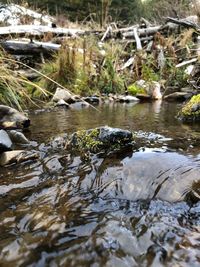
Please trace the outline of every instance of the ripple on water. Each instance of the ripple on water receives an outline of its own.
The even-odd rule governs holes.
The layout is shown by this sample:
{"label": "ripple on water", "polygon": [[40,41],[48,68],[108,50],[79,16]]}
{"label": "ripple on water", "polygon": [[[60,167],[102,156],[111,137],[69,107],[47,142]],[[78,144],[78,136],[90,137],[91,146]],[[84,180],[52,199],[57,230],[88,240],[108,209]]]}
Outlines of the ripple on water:
{"label": "ripple on water", "polygon": [[[193,205],[188,201],[188,194],[196,192],[198,198],[200,183],[200,171],[199,156],[186,155],[155,147],[145,148],[136,152],[102,158],[92,157],[89,161],[84,161],[79,157],[68,154],[64,155],[59,151],[48,153],[48,149],[43,144],[41,160],[37,162],[26,163],[1,169],[0,178],[0,266],[112,266],[200,266],[199,248],[200,230],[200,201]],[[167,112],[160,115],[163,111],[162,107],[155,107],[155,120],[150,117],[146,118],[146,114],[153,112],[150,104],[144,106],[124,107],[119,109],[113,106],[111,114],[109,107],[103,111],[103,124],[128,128],[135,130],[141,129],[145,133],[158,132],[159,142],[163,137],[163,132],[174,132],[175,124],[168,127],[170,123],[163,124],[169,117],[170,106],[165,107]],[[62,132],[84,127],[91,128],[92,123],[100,125],[101,116],[92,114],[90,110],[81,112],[72,111],[72,119],[65,111],[66,120],[62,125],[63,113],[54,114],[60,125],[54,132]],[[52,114],[39,115],[38,132],[33,132],[38,137],[42,136],[43,140],[50,136],[52,127],[46,128],[47,133],[44,135],[46,123],[52,124]],[[173,135],[168,134],[170,138],[183,131],[182,127]]]}
{"label": "ripple on water", "polygon": [[[6,266],[15,262],[15,266],[42,266],[46,265],[53,266],[67,265],[72,266],[89,266],[93,264],[97,266],[147,266],[151,264],[168,266],[187,261],[189,266],[196,266],[200,263],[199,254],[199,221],[196,215],[199,208],[198,204],[192,209],[183,201],[185,188],[191,185],[192,180],[198,178],[199,168],[199,160],[170,152],[162,153],[152,152],[147,150],[146,152],[137,152],[130,155],[118,156],[102,159],[92,158],[90,162],[84,162],[78,157],[65,156],[65,160],[57,162],[58,157],[52,156],[43,160],[39,163],[34,163],[27,168],[23,176],[22,165],[15,169],[15,175],[11,176],[12,166],[5,170],[1,177],[0,191],[1,197],[1,208],[0,230],[1,234],[0,249],[0,266]],[[164,202],[155,198],[166,198],[170,201],[178,200],[182,202],[174,203]],[[50,161],[52,168],[52,177],[46,166]],[[5,191],[5,187],[10,189]]]}

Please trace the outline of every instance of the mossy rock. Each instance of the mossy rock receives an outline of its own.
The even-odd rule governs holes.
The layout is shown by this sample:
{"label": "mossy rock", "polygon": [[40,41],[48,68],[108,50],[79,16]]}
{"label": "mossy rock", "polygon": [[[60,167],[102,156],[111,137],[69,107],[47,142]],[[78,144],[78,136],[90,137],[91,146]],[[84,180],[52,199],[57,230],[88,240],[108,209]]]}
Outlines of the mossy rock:
{"label": "mossy rock", "polygon": [[118,150],[125,147],[133,141],[133,137],[131,132],[126,130],[115,128],[108,127],[106,126],[107,127],[103,127],[87,130],[82,130],[77,132],[72,135],[70,141],[69,140],[69,145],[71,148],[83,153],[92,152],[90,153],[109,152],[114,150]]}
{"label": "mossy rock", "polygon": [[200,119],[200,94],[199,94],[192,97],[189,102],[187,102],[185,106],[184,106],[179,114],[179,116],[182,120],[187,121],[199,121]]}
{"label": "mossy rock", "polygon": [[145,89],[141,87],[134,83],[135,84],[133,84],[128,87],[128,90],[129,94],[133,95],[134,96],[138,94],[145,94],[146,95],[147,94]]}

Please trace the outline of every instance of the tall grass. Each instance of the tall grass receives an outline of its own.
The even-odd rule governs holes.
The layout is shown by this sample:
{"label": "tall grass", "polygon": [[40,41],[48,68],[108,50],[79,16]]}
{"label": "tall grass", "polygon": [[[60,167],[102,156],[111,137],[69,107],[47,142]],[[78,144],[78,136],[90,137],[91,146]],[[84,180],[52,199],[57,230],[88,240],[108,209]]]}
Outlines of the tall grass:
{"label": "tall grass", "polygon": [[[98,42],[95,38],[89,37],[88,39],[76,40],[70,45],[63,44],[62,48],[52,61],[47,62],[46,64],[42,65],[41,72],[49,77],[53,80],[65,87],[71,92],[82,95],[89,95],[99,93],[121,93],[124,89],[124,82],[123,75],[118,71],[120,64],[120,59],[123,49],[114,43],[105,44],[103,48],[98,48]],[[53,93],[56,87],[55,84],[44,77],[40,77],[39,85],[45,88]],[[104,55],[102,55],[101,51],[105,51]]]}
{"label": "tall grass", "polygon": [[5,51],[1,50],[0,51],[0,104],[5,104],[10,106],[15,107],[21,110],[26,106],[30,104],[34,104],[34,102],[29,93],[28,87],[33,87],[38,89],[43,95],[47,95],[49,93],[43,89],[38,85],[30,81],[26,78],[22,76],[17,74],[17,73],[14,69],[15,65],[19,63],[17,62],[5,53]]}
{"label": "tall grass", "polygon": [[[56,82],[65,87],[72,87],[75,81],[77,74],[76,60],[77,56],[76,46],[70,47],[66,44],[64,44],[59,51],[58,53],[59,54],[54,56],[53,60],[50,61],[42,65],[41,69],[41,73],[45,75],[46,76],[41,76],[38,83],[41,87],[45,88],[50,92],[54,92],[57,86]],[[56,83],[52,82],[55,81]]]}

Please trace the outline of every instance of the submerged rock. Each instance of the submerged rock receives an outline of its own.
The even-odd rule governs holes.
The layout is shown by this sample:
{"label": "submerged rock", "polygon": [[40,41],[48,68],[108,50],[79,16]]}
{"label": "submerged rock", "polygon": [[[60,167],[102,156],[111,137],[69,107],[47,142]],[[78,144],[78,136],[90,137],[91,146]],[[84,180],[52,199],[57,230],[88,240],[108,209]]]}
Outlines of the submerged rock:
{"label": "submerged rock", "polygon": [[172,93],[168,95],[167,95],[163,98],[168,101],[184,101],[190,97],[191,97],[191,93],[183,92],[175,92],[173,93]]}
{"label": "submerged rock", "polygon": [[11,150],[12,144],[12,142],[9,136],[5,130],[0,130],[0,152],[8,151]]}
{"label": "submerged rock", "polygon": [[8,134],[13,143],[18,144],[29,144],[30,142],[25,136],[22,132],[19,132],[15,130],[10,130],[12,131],[8,131]]}
{"label": "submerged rock", "polygon": [[179,116],[182,120],[187,121],[199,121],[200,119],[200,94],[197,95],[192,97],[190,101],[186,103],[179,114]]}
{"label": "submerged rock", "polygon": [[132,133],[129,131],[116,128],[112,128],[107,126],[103,127],[97,128],[94,129],[86,130],[79,131],[73,134],[69,142],[69,146],[73,148],[75,148],[80,151],[88,151],[96,153],[99,152],[116,150],[117,149],[121,149],[132,142],[133,140]]}
{"label": "submerged rock", "polygon": [[[86,176],[83,186],[86,184],[91,190],[95,190],[99,197],[103,199],[105,196],[114,199],[124,199],[135,202],[139,200],[148,201],[154,199],[158,199],[163,201],[172,202],[186,201],[191,204],[195,203],[200,200],[200,179],[199,175],[200,171],[200,167],[197,161],[192,160],[183,155],[173,152],[160,151],[156,152],[155,150],[147,149],[145,151],[143,150],[131,154],[129,151],[124,157],[122,161],[120,157],[114,157],[104,162],[97,168],[98,178],[92,173]],[[98,193],[97,184],[105,185]]]}
{"label": "submerged rock", "polygon": [[8,129],[11,128],[26,128],[30,126],[30,120],[22,113],[15,109],[8,106],[2,105],[0,105],[0,128]]}
{"label": "submerged rock", "polygon": [[14,150],[16,151],[11,151],[3,152],[0,156],[0,166],[5,166],[14,163],[18,163],[25,162],[25,161],[37,159],[39,156],[40,155],[36,152],[32,151],[28,152],[30,151],[18,150]]}

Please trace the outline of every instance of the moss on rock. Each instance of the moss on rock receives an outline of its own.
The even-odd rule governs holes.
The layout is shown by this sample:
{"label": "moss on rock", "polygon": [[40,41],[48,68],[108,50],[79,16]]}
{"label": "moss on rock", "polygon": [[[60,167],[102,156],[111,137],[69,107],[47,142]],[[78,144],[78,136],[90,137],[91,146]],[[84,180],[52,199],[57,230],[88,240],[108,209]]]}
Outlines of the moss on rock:
{"label": "moss on rock", "polygon": [[88,130],[82,130],[77,132],[72,135],[69,143],[70,147],[80,152],[86,153],[89,152],[95,153],[113,151],[117,149],[120,149],[124,147],[132,142],[132,134],[130,131],[118,129],[119,128],[113,128],[105,126],[106,127],[102,127]]}
{"label": "moss on rock", "polygon": [[128,88],[128,90],[129,94],[134,96],[138,94],[147,94],[145,89],[139,86],[134,83],[135,84],[130,85]]}
{"label": "moss on rock", "polygon": [[193,96],[190,100],[182,109],[179,115],[182,119],[188,121],[193,120],[200,120],[200,94]]}
{"label": "moss on rock", "polygon": [[75,133],[72,138],[72,142],[78,150],[86,151],[90,151],[96,153],[100,148],[103,144],[102,142],[98,140],[99,133],[99,129],[93,129],[90,131],[82,130]]}

